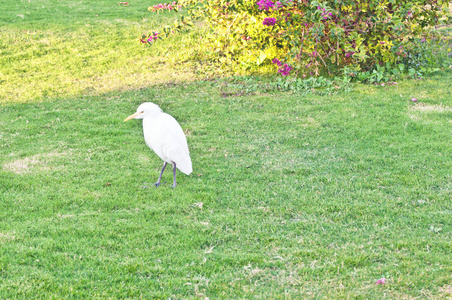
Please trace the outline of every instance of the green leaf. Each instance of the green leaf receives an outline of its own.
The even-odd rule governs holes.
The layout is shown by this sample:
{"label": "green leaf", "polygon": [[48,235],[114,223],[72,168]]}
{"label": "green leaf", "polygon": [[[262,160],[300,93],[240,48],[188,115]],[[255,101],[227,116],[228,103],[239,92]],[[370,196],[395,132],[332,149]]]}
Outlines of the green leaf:
{"label": "green leaf", "polygon": [[258,66],[262,64],[263,62],[267,57],[268,56],[264,53],[266,52],[260,51],[260,55],[257,59],[256,63]]}

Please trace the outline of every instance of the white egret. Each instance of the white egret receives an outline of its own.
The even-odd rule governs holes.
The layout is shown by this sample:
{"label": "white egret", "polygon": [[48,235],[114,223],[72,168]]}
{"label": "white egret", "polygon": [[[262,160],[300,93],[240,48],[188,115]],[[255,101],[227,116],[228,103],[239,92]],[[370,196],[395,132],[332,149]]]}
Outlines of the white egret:
{"label": "white egret", "polygon": [[124,121],[125,122],[131,119],[143,119],[143,131],[146,144],[165,162],[157,182],[153,185],[159,186],[161,181],[162,175],[168,162],[173,165],[173,188],[176,187],[176,167],[182,172],[188,175],[192,172],[192,164],[187,143],[186,138],[182,129],[178,122],[170,115],[163,112],[158,105],[150,102],[142,103],[137,109],[137,112],[126,118]]}

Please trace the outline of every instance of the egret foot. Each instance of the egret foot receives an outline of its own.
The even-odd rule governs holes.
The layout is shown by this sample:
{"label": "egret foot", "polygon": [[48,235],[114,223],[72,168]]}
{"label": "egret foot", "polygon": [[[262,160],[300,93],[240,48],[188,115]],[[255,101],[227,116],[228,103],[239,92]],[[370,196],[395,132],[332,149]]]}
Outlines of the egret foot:
{"label": "egret foot", "polygon": [[166,182],[163,183],[157,182],[153,184],[154,186],[155,184],[156,188],[160,186],[161,184],[165,184]]}

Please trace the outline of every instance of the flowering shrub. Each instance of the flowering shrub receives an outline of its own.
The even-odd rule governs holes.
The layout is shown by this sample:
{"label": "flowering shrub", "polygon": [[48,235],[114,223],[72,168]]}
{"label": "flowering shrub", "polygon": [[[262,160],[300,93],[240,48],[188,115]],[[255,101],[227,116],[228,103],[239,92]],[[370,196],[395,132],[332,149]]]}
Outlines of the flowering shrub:
{"label": "flowering shrub", "polygon": [[177,2],[173,2],[171,3],[162,3],[149,7],[148,10],[152,12],[159,12],[167,10],[170,11],[174,10],[177,11],[181,6],[176,3]]}
{"label": "flowering shrub", "polygon": [[427,34],[430,28],[441,20],[448,23],[451,19],[447,0],[363,0],[359,1],[345,0],[341,1],[329,0],[319,1],[297,0],[285,0],[273,2],[272,0],[227,0],[181,0],[182,4],[188,8],[193,17],[202,19],[212,30],[205,40],[206,46],[212,49],[215,54],[228,60],[238,62],[241,67],[248,68],[268,63],[275,58],[285,62],[275,65],[279,73],[286,75],[290,72],[302,74],[318,75],[322,72],[330,73],[343,68],[351,73],[372,70],[377,66],[395,67],[406,62],[407,50],[412,42]]}
{"label": "flowering shrub", "polygon": [[[174,21],[173,26],[165,26],[162,28],[165,37],[169,37],[173,33],[182,31],[184,28],[194,26],[190,21],[186,21],[184,16],[180,16],[180,21]],[[165,10],[172,11],[178,11],[182,6],[175,2],[170,3],[161,3],[148,8],[149,11],[158,13]],[[162,36],[157,32],[152,32],[151,34],[143,33],[140,42],[146,44],[150,45],[158,39],[162,39]]]}

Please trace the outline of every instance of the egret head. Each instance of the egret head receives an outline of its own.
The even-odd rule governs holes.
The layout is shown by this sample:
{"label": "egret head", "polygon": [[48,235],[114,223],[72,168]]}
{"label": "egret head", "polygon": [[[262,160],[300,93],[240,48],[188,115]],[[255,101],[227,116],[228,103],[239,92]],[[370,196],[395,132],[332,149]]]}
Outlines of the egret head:
{"label": "egret head", "polygon": [[162,111],[159,106],[153,103],[149,102],[144,102],[146,103],[142,103],[137,109],[137,112],[126,118],[124,121],[125,122],[131,119],[142,119],[147,116],[150,116],[160,114]]}

